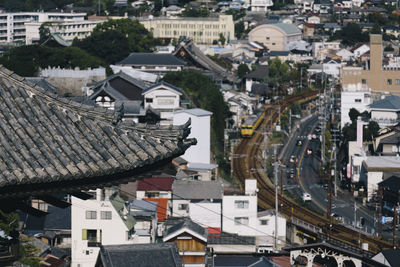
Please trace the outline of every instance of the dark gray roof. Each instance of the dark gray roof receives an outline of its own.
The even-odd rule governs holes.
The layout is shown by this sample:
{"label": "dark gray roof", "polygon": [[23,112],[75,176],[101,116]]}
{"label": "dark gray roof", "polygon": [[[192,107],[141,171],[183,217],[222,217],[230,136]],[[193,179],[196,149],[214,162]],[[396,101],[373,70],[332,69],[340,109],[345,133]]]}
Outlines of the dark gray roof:
{"label": "dark gray roof", "polygon": [[208,234],[208,230],[203,227],[200,225],[194,222],[188,218],[185,218],[180,221],[176,223],[165,231],[164,233],[164,237],[168,236],[178,231],[183,228],[187,228],[201,236],[205,239],[207,240]]}
{"label": "dark gray roof", "polygon": [[382,109],[399,110],[400,108],[400,96],[393,95],[389,95],[391,96],[388,96],[383,99],[373,102],[370,106],[371,109]]}
{"label": "dark gray roof", "polygon": [[70,206],[66,208],[60,208],[49,205],[48,210],[49,214],[45,216],[44,229],[45,230],[70,230],[71,228],[71,206]]}
{"label": "dark gray roof", "polygon": [[191,200],[198,199],[196,200],[213,199],[222,199],[223,192],[223,188],[222,184],[218,181],[195,181],[179,180],[175,180],[172,186],[173,195],[173,199],[186,199]]}
{"label": "dark gray roof", "polygon": [[89,99],[95,100],[97,96],[103,92],[110,96],[116,100],[122,100],[120,101],[129,100],[141,100],[142,96],[141,95],[142,91],[148,87],[141,81],[136,79],[135,79],[121,71],[115,74],[114,74],[99,82],[92,86],[93,90],[94,90],[93,94],[89,96]]}
{"label": "dark gray roof", "polygon": [[178,58],[171,54],[155,53],[131,53],[129,56],[117,63],[117,65],[123,65],[144,66],[148,65],[165,66],[182,66],[186,65],[186,63]]}
{"label": "dark gray roof", "polygon": [[379,144],[393,144],[397,145],[400,141],[400,131],[395,130],[395,133],[389,136],[382,138],[379,142]]}
{"label": "dark gray roof", "polygon": [[182,266],[178,249],[175,243],[156,243],[152,244],[143,244],[121,245],[113,245],[101,246],[100,252],[98,257],[97,262],[101,261],[104,267],[126,267],[135,266],[148,267],[165,266],[178,267]]}
{"label": "dark gray roof", "polygon": [[240,236],[236,234],[226,233],[227,232],[222,232],[218,235],[210,234],[208,237],[208,243],[211,244],[215,244],[236,245],[249,245],[254,246],[256,245],[256,241],[254,236]]}
{"label": "dark gray roof", "polygon": [[379,183],[378,184],[378,185],[388,189],[393,192],[399,192],[400,188],[400,177],[396,176],[392,176]]}
{"label": "dark gray roof", "polygon": [[256,70],[253,71],[247,74],[246,75],[245,77],[250,79],[254,79],[263,80],[268,78],[269,72],[269,67],[265,65],[259,65]]}
{"label": "dark gray roof", "polygon": [[[50,93],[39,87],[27,82],[21,77],[4,68],[0,68],[0,151],[0,199],[23,198],[47,193],[75,191],[109,185],[130,179],[135,176],[169,162],[173,158],[182,154],[195,140],[186,138],[190,132],[188,123],[183,126],[162,126],[135,124],[127,122],[121,122],[119,113],[102,108],[82,105]],[[3,201],[2,206],[11,206]]]}
{"label": "dark gray roof", "polygon": [[136,199],[130,204],[129,208],[132,209],[134,209],[146,211],[151,211],[156,212],[157,210],[157,202],[146,201],[137,199]]}
{"label": "dark gray roof", "polygon": [[390,265],[391,266],[398,266],[398,265],[400,261],[400,250],[398,249],[392,249],[388,250],[384,250],[381,252]]}

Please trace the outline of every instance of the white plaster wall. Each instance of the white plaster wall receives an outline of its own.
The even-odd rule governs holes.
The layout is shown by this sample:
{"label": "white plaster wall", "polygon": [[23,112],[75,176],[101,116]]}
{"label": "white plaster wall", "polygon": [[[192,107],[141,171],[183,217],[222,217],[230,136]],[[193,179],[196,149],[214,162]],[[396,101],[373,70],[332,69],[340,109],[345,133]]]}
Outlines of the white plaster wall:
{"label": "white plaster wall", "polygon": [[[92,229],[97,231],[98,242],[100,242],[100,229],[102,233],[101,238],[101,242],[103,245],[126,244],[136,243],[136,240],[126,240],[128,229],[110,202],[108,201],[87,200],[85,201],[75,197],[72,197],[71,220],[71,232],[72,246],[71,250],[72,256],[72,266],[77,267],[79,263],[81,267],[90,267],[94,266],[99,250],[99,248],[95,247],[87,248],[88,240],[82,240],[82,229]],[[102,220],[100,216],[100,211],[112,211],[112,220]],[[97,219],[86,219],[86,210],[97,211]],[[89,255],[86,255],[86,251],[89,251]]]}
{"label": "white plaster wall", "polygon": [[[250,196],[243,195],[239,196],[223,196],[223,222],[222,227],[223,231],[231,233],[235,233],[241,235],[246,235],[253,236],[260,235],[260,233],[254,229],[257,225],[259,223],[257,217],[257,195]],[[249,200],[249,205],[247,209],[235,208],[235,200]],[[235,225],[234,218],[237,217],[249,217],[249,222],[248,226],[244,225]]]}
{"label": "white plaster wall", "polygon": [[[190,206],[189,207],[190,202],[189,200],[173,199],[172,202],[172,209],[173,207],[172,213],[173,211],[172,216],[175,217],[185,217],[189,216],[189,212]],[[186,204],[188,205],[188,209],[184,210],[180,210],[179,207],[180,204]]]}
{"label": "white plaster wall", "polygon": [[378,183],[380,183],[383,179],[383,172],[371,172],[369,171],[367,175],[368,182],[367,195],[368,201],[378,189]]}
{"label": "white plaster wall", "polygon": [[189,162],[210,164],[210,116],[195,116],[190,114],[186,112],[180,112],[178,113],[174,113],[173,124],[176,125],[181,125],[187,122],[190,117],[191,119],[191,132],[188,138],[197,138],[197,144],[192,146],[188,149],[186,151],[182,158]]}
{"label": "white plaster wall", "polygon": [[198,223],[203,226],[221,228],[221,209],[222,203],[190,203],[189,208],[189,215],[191,219],[197,223]]}
{"label": "white plaster wall", "polygon": [[[180,96],[176,93],[169,90],[161,89],[157,90],[153,90],[149,92],[144,95],[145,98],[152,98],[154,102],[150,103],[145,102],[145,108],[147,108],[150,106],[155,109],[176,109],[180,107]],[[165,103],[165,101],[169,101],[172,103]]]}
{"label": "white plaster wall", "polygon": [[[341,125],[342,129],[344,127],[346,123],[351,123],[350,118],[348,114],[351,108],[354,108],[361,112],[368,110],[368,105],[371,104],[371,100],[370,95],[368,92],[360,91],[342,91],[341,96]],[[355,100],[357,99],[361,99],[361,102],[356,102]]]}

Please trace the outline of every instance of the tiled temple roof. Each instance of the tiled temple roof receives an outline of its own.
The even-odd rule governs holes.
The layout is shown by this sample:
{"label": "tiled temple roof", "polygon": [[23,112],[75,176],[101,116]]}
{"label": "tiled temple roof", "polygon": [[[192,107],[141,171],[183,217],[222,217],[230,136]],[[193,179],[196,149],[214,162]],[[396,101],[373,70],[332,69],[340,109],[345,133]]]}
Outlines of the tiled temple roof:
{"label": "tiled temple roof", "polygon": [[0,206],[4,206],[6,199],[22,199],[32,195],[43,195],[61,192],[72,192],[96,187],[107,186],[125,181],[144,172],[153,170],[157,167],[170,162],[174,158],[184,153],[186,149],[197,141],[187,138],[190,131],[189,122],[182,126],[166,127],[155,125],[145,125],[121,122],[119,113],[102,108],[84,105],[55,95],[32,83],[0,66],[0,200]]}

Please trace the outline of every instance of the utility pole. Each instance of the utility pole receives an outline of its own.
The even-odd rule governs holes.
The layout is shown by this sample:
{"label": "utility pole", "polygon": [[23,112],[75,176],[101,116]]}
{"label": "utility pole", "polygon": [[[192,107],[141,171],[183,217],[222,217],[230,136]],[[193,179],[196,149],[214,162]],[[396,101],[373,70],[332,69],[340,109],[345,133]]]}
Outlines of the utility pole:
{"label": "utility pole", "polygon": [[398,213],[397,215],[398,203],[396,203],[396,205],[394,207],[393,224],[393,249],[396,249],[396,237],[397,239],[396,235],[397,219]]}
{"label": "utility pole", "polygon": [[98,3],[98,16],[100,16],[101,10],[101,0],[99,0]]}
{"label": "utility pole", "polygon": [[283,144],[273,144],[274,150],[275,159],[274,166],[274,177],[275,197],[275,222],[274,241],[274,250],[277,250],[278,229],[278,174],[280,163],[278,162],[277,155],[277,147]]}
{"label": "utility pole", "polygon": [[380,207],[378,217],[378,236],[381,237],[382,235],[382,225],[383,207],[383,187],[381,186],[379,186],[378,196]]}
{"label": "utility pole", "polygon": [[292,121],[292,117],[291,119],[292,115],[292,112],[290,106],[289,109],[289,136],[291,133]]}
{"label": "utility pole", "polygon": [[332,176],[334,176],[334,170],[332,170],[328,180],[329,184],[328,185],[328,204],[327,213],[327,217],[330,221],[331,224],[332,206]]}

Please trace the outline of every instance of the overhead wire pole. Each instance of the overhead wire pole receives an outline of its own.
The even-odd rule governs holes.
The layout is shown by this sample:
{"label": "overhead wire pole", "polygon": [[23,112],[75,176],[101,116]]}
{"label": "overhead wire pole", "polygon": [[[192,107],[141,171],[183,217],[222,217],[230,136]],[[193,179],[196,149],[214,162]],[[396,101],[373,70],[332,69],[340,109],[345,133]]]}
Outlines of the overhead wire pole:
{"label": "overhead wire pole", "polygon": [[278,230],[278,176],[279,168],[280,164],[277,158],[277,147],[283,144],[272,144],[272,145],[274,148],[275,161],[274,164],[274,177],[275,197],[275,222],[274,241],[274,250],[277,250]]}

